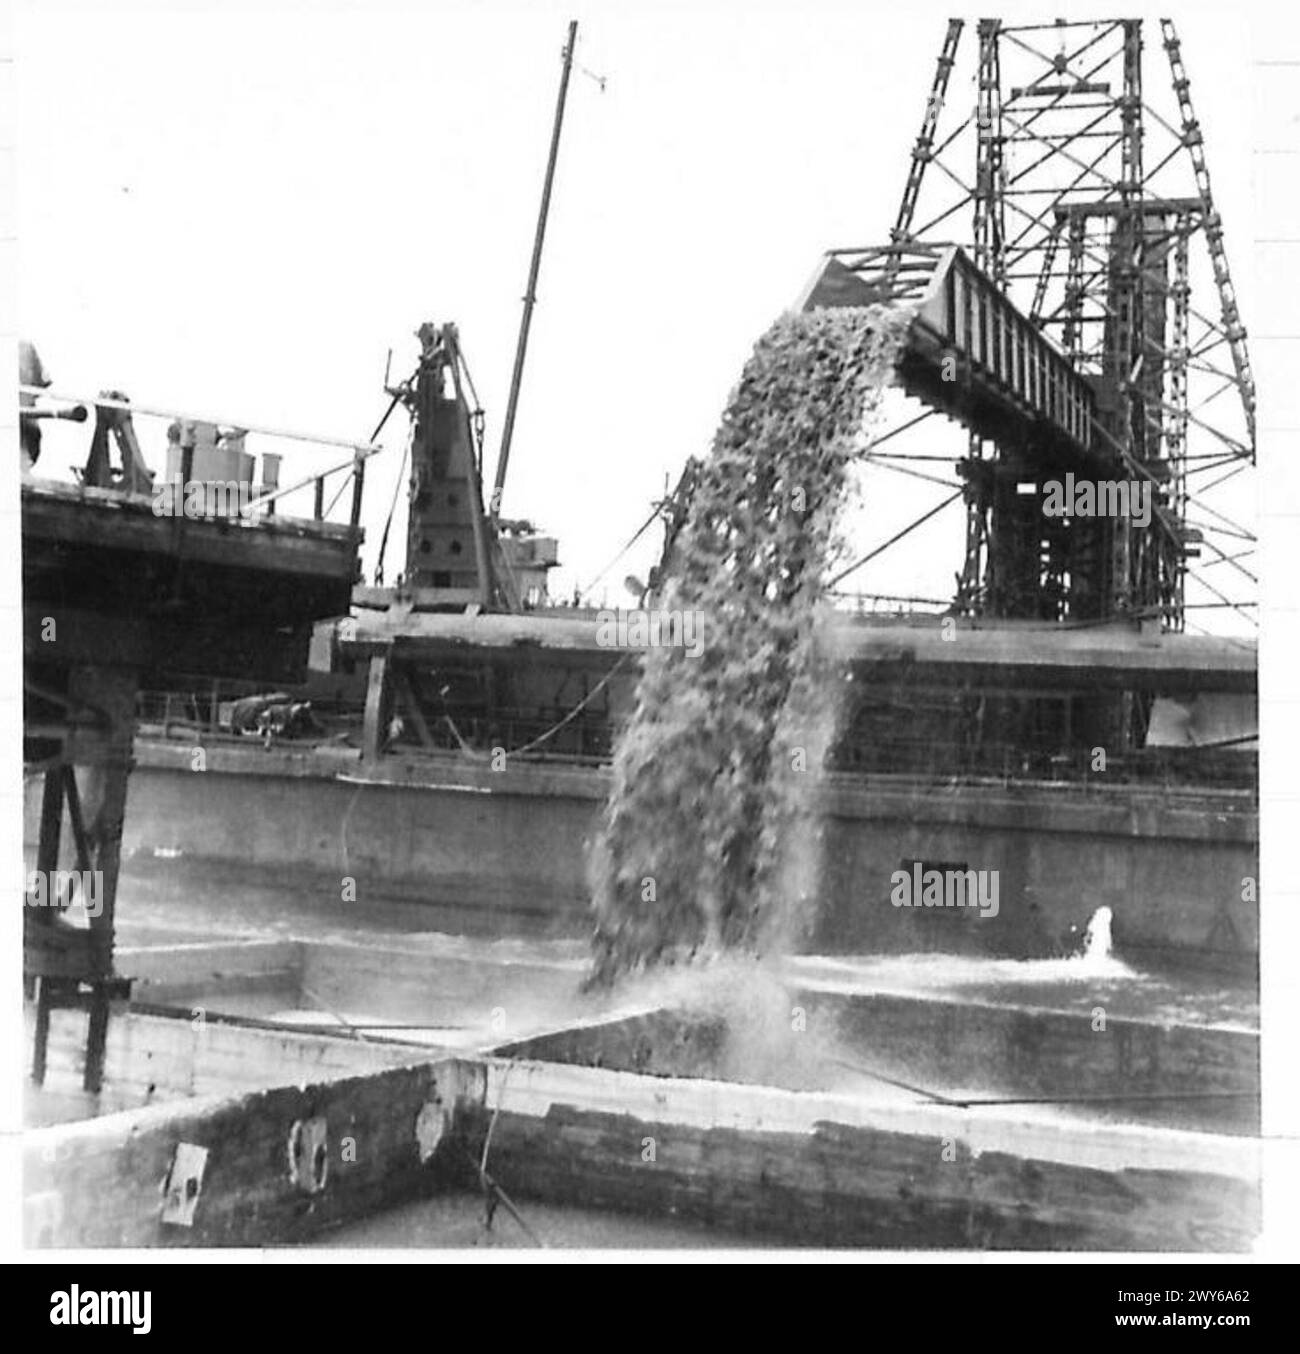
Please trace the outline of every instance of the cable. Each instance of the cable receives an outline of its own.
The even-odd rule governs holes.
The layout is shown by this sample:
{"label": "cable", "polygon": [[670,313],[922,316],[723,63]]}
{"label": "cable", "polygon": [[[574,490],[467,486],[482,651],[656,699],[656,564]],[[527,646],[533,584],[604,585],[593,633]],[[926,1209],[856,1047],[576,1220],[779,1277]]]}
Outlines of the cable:
{"label": "cable", "polygon": [[951,1097],[902,1080],[893,1078],[855,1060],[841,1057],[829,1057],[828,1061],[883,1083],[915,1094],[944,1107],[964,1109],[1026,1105],[1110,1104],[1180,1102],[1192,1100],[1229,1100],[1255,1097],[1257,1093],[1253,1090],[1149,1092],[1059,1096],[989,1097]]}
{"label": "cable", "polygon": [[[485,1195],[491,1195],[504,1206],[535,1246],[540,1249],[546,1248],[546,1244],[532,1229],[499,1183],[488,1173],[487,1164],[492,1138],[503,1104],[507,1081],[516,1063],[509,1061],[502,1079],[499,1094],[485,1137],[482,1153],[477,1169],[478,1178]],[[488,1205],[486,1224],[490,1229],[496,1205]]]}
{"label": "cable", "polygon": [[879,459],[869,455],[862,458],[863,463],[869,466],[874,465],[881,468],[912,477],[947,488],[961,490],[964,486],[942,478],[903,466],[894,464],[892,460]]}
{"label": "cable", "polygon": [[329,1006],[313,991],[304,984],[300,984],[300,991],[322,1010],[335,1019],[341,1026],[347,1030],[350,1037],[363,1042],[371,1042],[346,1017]]}
{"label": "cable", "polygon": [[827,586],[832,589],[850,574],[854,572],[889,547],[916,529],[964,494],[964,488],[958,490],[935,507],[924,514],[902,530],[832,578]]}
{"label": "cable", "polygon": [[330,502],[323,515],[323,518],[327,519],[339,501],[344,491],[352,481],[356,473],[355,466],[350,473],[342,478],[339,488]]}
{"label": "cable", "polygon": [[384,567],[390,531],[414,438],[415,425],[412,419],[410,426],[398,475],[396,478],[392,498],[380,544],[375,572],[375,584],[380,587],[384,581]]}
{"label": "cable", "polygon": [[[624,655],[583,699],[559,721],[536,738],[518,748],[504,752],[507,757],[526,753],[550,738],[575,718],[602,690],[630,660],[631,653]],[[463,752],[474,760],[488,760],[493,755],[475,750],[464,740],[449,713],[444,712],[443,718]]]}
{"label": "cable", "polygon": [[660,513],[660,508],[657,504],[647,519],[628,541],[592,580],[585,589],[580,590],[582,595],[589,594],[613,567],[632,547],[657,519]]}

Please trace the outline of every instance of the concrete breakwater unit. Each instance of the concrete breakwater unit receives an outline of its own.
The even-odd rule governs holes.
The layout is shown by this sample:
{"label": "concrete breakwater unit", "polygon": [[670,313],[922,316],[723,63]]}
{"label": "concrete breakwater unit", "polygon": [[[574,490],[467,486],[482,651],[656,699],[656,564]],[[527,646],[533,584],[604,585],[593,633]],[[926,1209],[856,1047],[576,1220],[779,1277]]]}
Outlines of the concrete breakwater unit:
{"label": "concrete breakwater unit", "polygon": [[[1258,904],[1243,895],[1242,880],[1257,874],[1258,814],[1254,793],[1227,789],[996,783],[940,786],[905,776],[830,776],[817,792],[827,836],[819,913],[810,948],[840,952],[952,950],[1026,957],[1050,953],[1101,905],[1113,908],[1116,947],[1150,962],[1187,961],[1253,972],[1258,952]],[[584,858],[607,794],[608,773],[595,768],[516,763],[499,772],[461,760],[391,759],[378,775],[362,769],[355,754],[300,753],[285,749],[210,747],[205,774],[196,774],[186,747],[140,741],[136,747],[123,849],[127,877],[157,873],[169,860],[221,870],[241,866],[294,880],[294,891],[336,905],[341,875],[358,879],[357,916],[380,901],[424,904],[474,931],[508,923],[561,934],[586,934],[590,893]],[[911,860],[951,862],[1000,871],[1000,905],[996,919],[965,910],[891,907],[890,875]],[[1096,864],[1084,882],[1078,861]]]}
{"label": "concrete breakwater unit", "polygon": [[[111,1025],[103,1090],[91,1105],[80,1086],[78,1012],[54,1012],[47,1083],[30,1101],[25,1176],[28,1241],[34,1245],[253,1245],[313,1241],[371,1218],[382,1237],[388,1212],[425,1200],[506,1197],[541,1245],[551,1241],[532,1211],[574,1203],[651,1226],[687,1221],[762,1244],[1240,1251],[1258,1233],[1257,1016],[1248,998],[1065,961],[1017,963],[936,959],[916,983],[916,961],[796,959],[775,970],[737,962],[630,983],[618,993],[579,994],[580,944],[478,941],[427,932],[388,937],[357,929],[345,941],[258,935],[202,922],[203,909],[126,906],[119,963],[135,981],[134,1007]],[[730,1006],[739,1000],[764,1038],[747,1042]]]}

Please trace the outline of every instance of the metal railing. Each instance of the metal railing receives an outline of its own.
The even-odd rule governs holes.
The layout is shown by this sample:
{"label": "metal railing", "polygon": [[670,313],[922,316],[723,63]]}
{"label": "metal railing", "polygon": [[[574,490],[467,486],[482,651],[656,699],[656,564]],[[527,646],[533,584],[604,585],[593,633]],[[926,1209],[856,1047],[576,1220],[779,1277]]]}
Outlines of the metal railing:
{"label": "metal railing", "polygon": [[[348,489],[347,525],[355,529],[360,525],[366,461],[382,449],[378,445],[240,419],[202,415],[156,405],[136,403],[114,391],[93,396],[21,384],[20,393],[32,402],[22,408],[22,419],[47,423],[62,419],[84,422],[88,410],[94,417],[89,454],[83,464],[69,467],[82,487],[113,490],[137,497],[148,492],[158,515],[248,520],[274,515],[289,502],[302,509],[292,515],[299,520],[328,521]],[[312,454],[345,447],[349,454],[323,469],[314,469],[282,486],[283,443],[310,448]],[[170,420],[167,435],[168,465],[162,474],[150,466],[136,435],[134,418]],[[254,478],[255,454],[244,449],[244,438],[271,439],[271,447],[261,449],[260,477]],[[50,446],[42,457],[39,471],[47,473],[46,461],[56,450]],[[122,460],[119,468],[110,463],[114,443]],[[217,473],[223,467],[245,473]],[[327,504],[327,486],[335,489]]]}
{"label": "metal railing", "polygon": [[[1254,795],[1258,787],[1258,759],[1243,751],[1170,747],[1108,756],[1104,772],[1093,769],[1093,749],[1022,745],[995,740],[967,743],[952,729],[938,729],[932,734],[884,734],[875,726],[851,728],[839,736],[824,762],[828,775],[860,783],[876,777],[929,788],[1063,786],[1098,797],[1143,787],[1170,796],[1232,790]],[[554,762],[598,766],[609,762],[625,723],[600,711],[584,712],[538,746],[531,746],[555,727],[565,711],[502,709],[487,715],[480,708],[454,707],[426,714],[427,745],[409,721],[391,735],[384,751],[398,757],[490,757],[495,749],[532,762]],[[145,736],[256,746],[256,740],[234,731],[220,718],[235,696],[218,693],[147,692],[138,697],[138,714]],[[320,732],[307,737],[270,739],[273,746],[361,745],[362,713],[359,706],[313,703],[313,715]]]}

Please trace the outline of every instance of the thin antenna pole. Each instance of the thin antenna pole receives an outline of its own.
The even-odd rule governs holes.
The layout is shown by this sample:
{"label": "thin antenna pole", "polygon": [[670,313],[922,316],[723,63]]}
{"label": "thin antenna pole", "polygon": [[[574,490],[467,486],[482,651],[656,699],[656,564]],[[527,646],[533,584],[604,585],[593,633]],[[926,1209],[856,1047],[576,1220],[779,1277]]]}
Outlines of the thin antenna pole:
{"label": "thin antenna pole", "polygon": [[508,465],[526,354],[532,314],[536,300],[536,290],[569,83],[573,62],[578,24],[576,20],[570,22],[547,165],[513,369],[491,502],[490,514],[494,522],[499,518],[502,493]]}

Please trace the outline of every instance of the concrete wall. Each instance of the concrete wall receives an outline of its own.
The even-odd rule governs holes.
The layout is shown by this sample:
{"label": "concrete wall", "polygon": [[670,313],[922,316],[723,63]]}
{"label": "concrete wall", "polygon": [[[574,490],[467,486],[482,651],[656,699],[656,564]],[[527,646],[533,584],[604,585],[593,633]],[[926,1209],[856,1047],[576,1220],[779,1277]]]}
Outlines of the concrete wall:
{"label": "concrete wall", "polygon": [[131,777],[123,850],[130,857],[162,856],[235,862],[314,875],[338,903],[344,878],[355,881],[357,903],[401,899],[522,914],[585,916],[583,842],[592,827],[599,801],[520,782],[519,772],[501,772],[493,789],[435,770],[433,781],[442,788],[416,788],[403,784],[364,783],[301,774],[298,755],[254,752],[225,754],[235,765],[212,764],[206,773],[140,761]]}
{"label": "concrete wall", "polygon": [[[1257,876],[1257,843],[1226,833],[1184,836],[1165,813],[1144,824],[1111,824],[1102,806],[1075,805],[1076,812],[1053,823],[1035,822],[1029,813],[1021,826],[986,793],[966,790],[958,799],[967,821],[955,823],[932,807],[914,806],[914,816],[834,817],[828,825],[821,895],[826,901],[817,934],[842,949],[899,952],[933,950],[1038,956],[1054,953],[1072,927],[1081,934],[1093,912],[1102,905],[1113,908],[1115,947],[1135,955],[1168,947],[1254,955],[1258,947],[1258,904],[1242,900],[1242,879]],[[998,871],[998,915],[983,916],[978,909],[898,908],[891,903],[892,874],[911,860],[962,865],[977,871]]]}
{"label": "concrete wall", "polygon": [[[808,1047],[789,1045],[786,1058],[775,1047],[764,1070],[763,1083],[795,1090],[833,1090],[844,1082],[845,1056],[878,1074],[946,1097],[1041,1099],[1067,1105],[1112,1101],[1105,1107],[1128,1123],[1150,1123],[1200,1131],[1258,1134],[1260,1109],[1259,1038],[1256,1030],[1112,1018],[1100,1029],[1090,1013],[874,992],[845,993],[799,989],[791,997],[806,1012]],[[577,1026],[504,1045],[496,1050],[500,1056],[592,1066],[656,1076],[738,1080],[732,1069],[745,1068],[750,1040],[721,1016],[677,1009],[663,1009]]]}
{"label": "concrete wall", "polygon": [[484,1099],[485,1072],[472,1064],[448,1061],[392,1066],[395,1056],[410,1057],[376,1052],[367,1069],[290,1071],[294,1080],[262,1090],[201,1095],[32,1131],[24,1135],[24,1234],[29,1247],[250,1246],[302,1242],[324,1228],[438,1191],[450,1179],[463,1180],[467,1149],[459,1123]]}
{"label": "concrete wall", "polygon": [[[941,788],[897,778],[844,778],[821,794],[825,837],[817,923],[807,943],[817,950],[873,951],[950,950],[1025,956],[1048,953],[1071,926],[1081,929],[1097,906],[1113,907],[1117,947],[1137,952],[1168,947],[1253,959],[1258,947],[1257,903],[1242,900],[1242,879],[1257,876],[1257,817],[1248,796],[1237,792],[1172,792],[1124,787],[960,786]],[[346,878],[355,880],[358,903],[402,899],[499,914],[502,930],[519,918],[541,917],[580,934],[587,921],[586,853],[599,824],[608,778],[599,770],[521,763],[493,773],[486,765],[449,759],[383,763],[383,782],[363,781],[357,761],[340,759],[336,775],[321,775],[322,760],[299,752],[209,748],[207,770],[193,772],[187,749],[137,744],[123,843],[128,862],[160,857],[244,864],[311,877],[337,903]],[[890,903],[892,873],[913,859],[998,872],[999,915],[985,919],[974,909],[899,909]],[[34,840],[40,786],[28,785],[28,840]]]}

